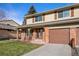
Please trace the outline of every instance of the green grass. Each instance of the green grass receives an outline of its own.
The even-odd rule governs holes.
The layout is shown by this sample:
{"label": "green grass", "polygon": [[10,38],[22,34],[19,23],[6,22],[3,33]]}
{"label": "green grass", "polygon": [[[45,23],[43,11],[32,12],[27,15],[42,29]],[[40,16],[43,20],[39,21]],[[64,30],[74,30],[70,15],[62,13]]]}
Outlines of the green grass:
{"label": "green grass", "polygon": [[22,42],[16,41],[4,41],[0,42],[0,56],[15,56],[24,55],[22,54],[27,53],[34,49],[35,49],[41,46],[41,45],[29,43]]}

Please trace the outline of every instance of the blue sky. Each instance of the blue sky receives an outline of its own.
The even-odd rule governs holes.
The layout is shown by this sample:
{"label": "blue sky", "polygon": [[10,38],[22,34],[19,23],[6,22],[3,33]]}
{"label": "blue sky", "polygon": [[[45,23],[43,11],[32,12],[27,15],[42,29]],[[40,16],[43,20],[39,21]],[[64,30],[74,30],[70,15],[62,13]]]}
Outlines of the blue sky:
{"label": "blue sky", "polygon": [[17,22],[17,23],[22,24],[22,23],[24,19],[25,18],[23,18],[25,14],[27,14],[28,11],[31,5],[35,5],[34,6],[37,12],[41,12],[53,9],[66,6],[71,5],[71,3],[0,3],[0,10],[1,10],[5,11],[6,17],[10,19],[12,19]]}

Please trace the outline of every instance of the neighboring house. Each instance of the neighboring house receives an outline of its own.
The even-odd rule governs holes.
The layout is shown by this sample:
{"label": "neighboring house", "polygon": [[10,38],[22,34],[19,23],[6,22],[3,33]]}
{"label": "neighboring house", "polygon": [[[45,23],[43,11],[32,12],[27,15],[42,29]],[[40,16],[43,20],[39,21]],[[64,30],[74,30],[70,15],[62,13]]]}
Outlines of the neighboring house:
{"label": "neighboring house", "polygon": [[5,20],[0,20],[0,23],[4,24],[8,24],[14,26],[18,26],[20,25],[13,20],[7,20],[3,19]]}
{"label": "neighboring house", "polygon": [[[52,10],[47,11],[45,12],[32,14],[24,16],[25,22],[27,24],[19,26],[16,28],[21,29],[21,39],[19,40],[26,41],[30,40],[31,42],[33,41],[37,41],[38,43],[38,40],[41,44],[41,42],[45,43],[60,44],[68,44],[70,43],[72,39],[74,39],[73,43],[75,44],[73,45],[77,45],[75,46],[79,45],[79,4],[75,4],[73,5],[64,7]],[[19,32],[18,31],[20,30],[17,30],[17,38],[18,40],[18,36]]]}
{"label": "neighboring house", "polygon": [[12,39],[16,38],[16,26],[18,26],[20,25],[15,22],[16,21],[10,20],[0,20],[0,39]]}

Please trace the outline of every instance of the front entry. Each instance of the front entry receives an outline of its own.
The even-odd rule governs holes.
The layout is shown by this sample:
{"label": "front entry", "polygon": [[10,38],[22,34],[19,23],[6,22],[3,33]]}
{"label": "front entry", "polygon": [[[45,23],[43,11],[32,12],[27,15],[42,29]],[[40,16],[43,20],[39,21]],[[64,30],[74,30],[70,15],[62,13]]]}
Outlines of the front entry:
{"label": "front entry", "polygon": [[43,39],[43,33],[44,29],[42,28],[38,28],[40,29],[36,29],[36,39]]}
{"label": "front entry", "polygon": [[43,39],[43,35],[44,29],[42,28],[31,28],[26,31],[27,32],[27,36],[31,39]]}
{"label": "front entry", "polygon": [[43,30],[44,32],[43,28],[35,28],[31,29],[33,30],[32,34],[33,32],[32,37],[31,43],[44,44],[45,42],[43,40]]}
{"label": "front entry", "polygon": [[69,36],[70,38],[69,34],[70,36],[69,31],[69,29],[51,29],[49,32],[49,41],[50,43],[61,44],[68,44],[69,42]]}

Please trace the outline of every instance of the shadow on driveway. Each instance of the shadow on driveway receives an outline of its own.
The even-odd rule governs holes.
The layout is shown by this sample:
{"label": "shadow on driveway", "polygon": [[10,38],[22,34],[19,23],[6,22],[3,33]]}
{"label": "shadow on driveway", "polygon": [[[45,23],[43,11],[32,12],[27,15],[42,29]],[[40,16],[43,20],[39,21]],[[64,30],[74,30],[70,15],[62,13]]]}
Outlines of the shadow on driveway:
{"label": "shadow on driveway", "polygon": [[79,48],[71,48],[71,52],[72,56],[79,56]]}

